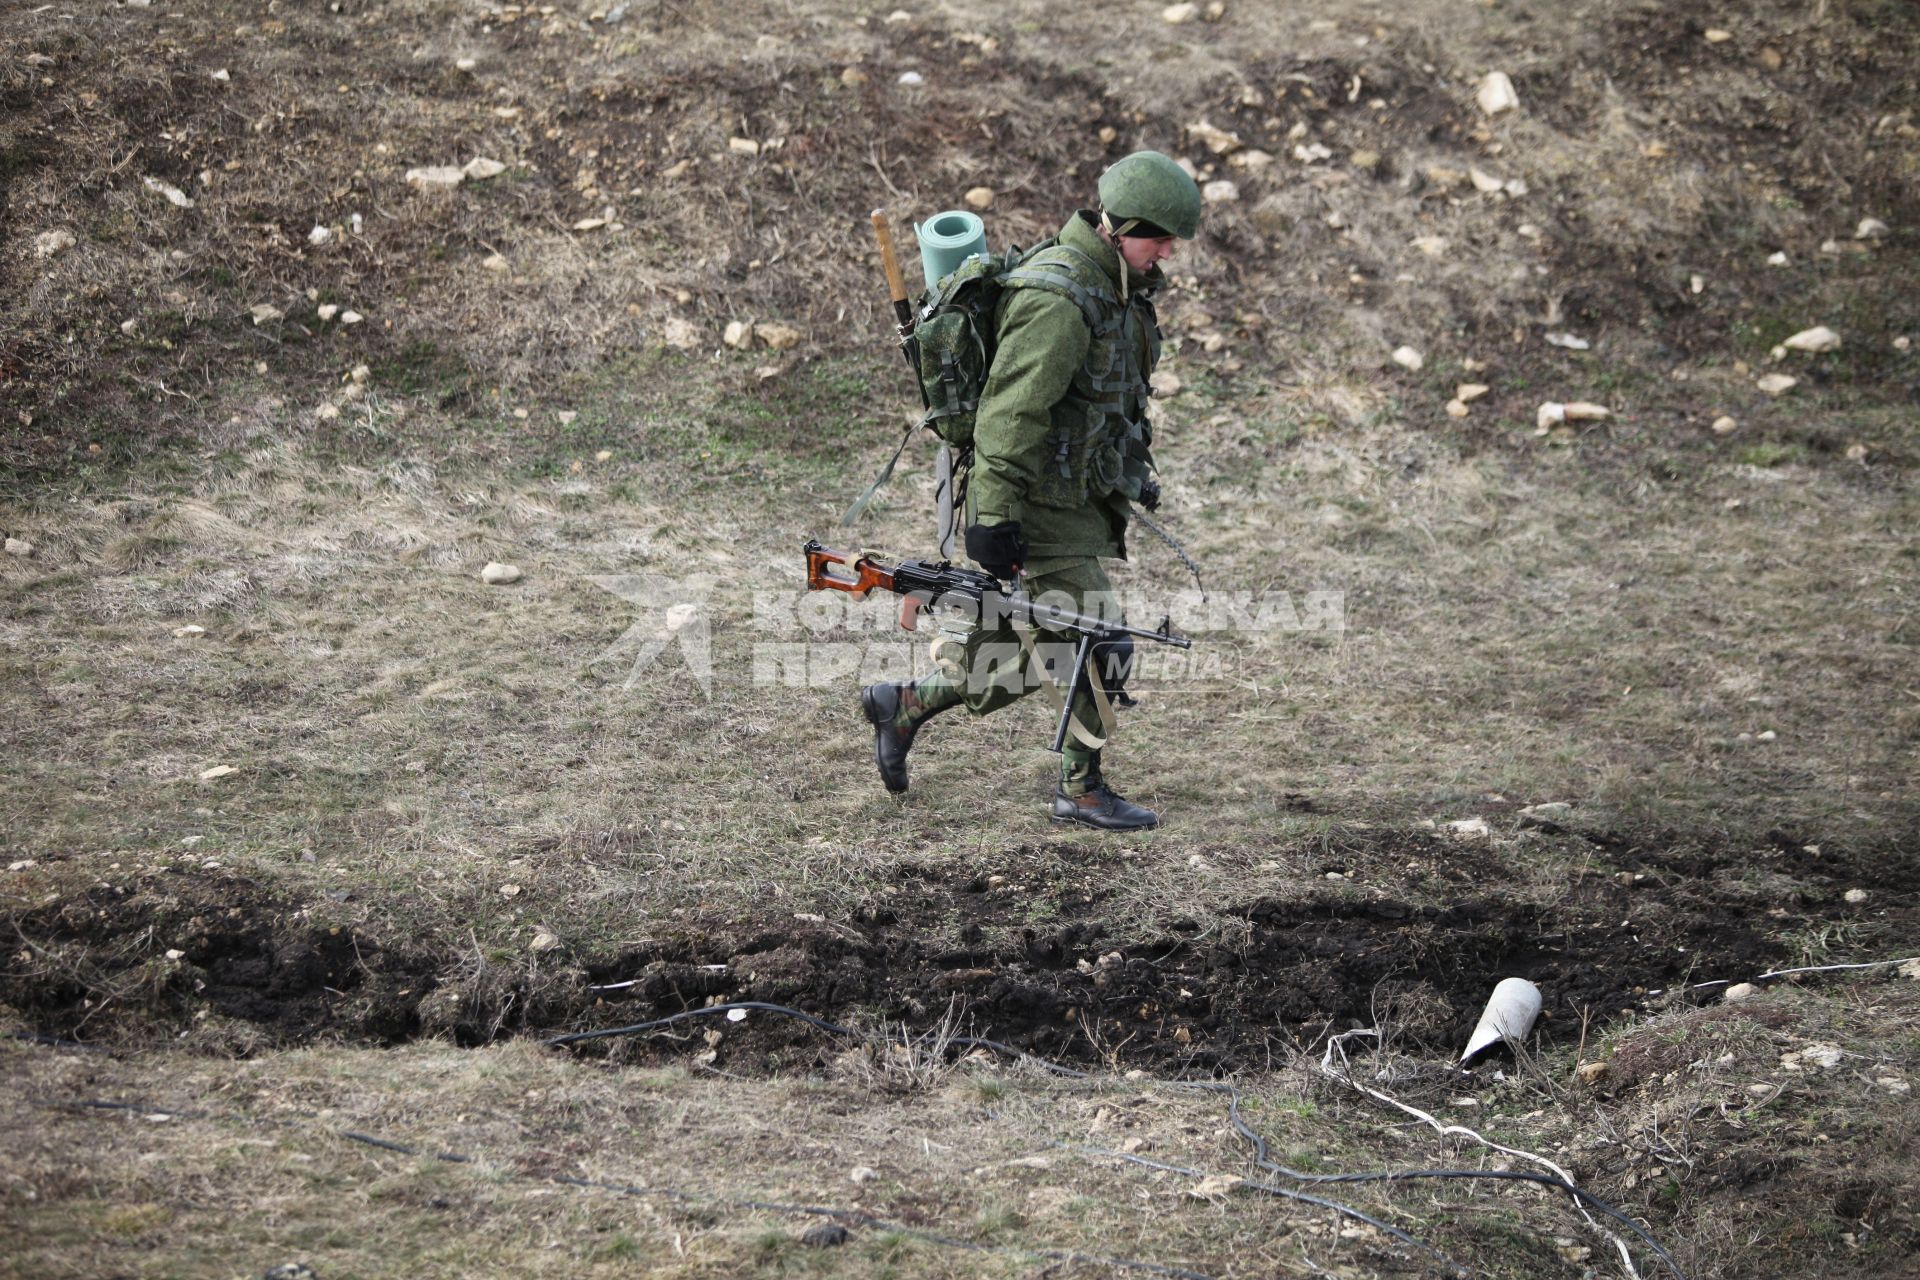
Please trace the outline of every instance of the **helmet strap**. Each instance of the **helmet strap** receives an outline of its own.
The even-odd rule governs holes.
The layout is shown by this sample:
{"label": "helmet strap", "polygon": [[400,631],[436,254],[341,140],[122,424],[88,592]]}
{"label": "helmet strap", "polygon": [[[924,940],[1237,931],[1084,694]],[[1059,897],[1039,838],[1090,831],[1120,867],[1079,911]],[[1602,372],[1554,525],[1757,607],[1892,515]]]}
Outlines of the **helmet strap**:
{"label": "helmet strap", "polygon": [[1110,214],[1104,208],[1100,214],[1100,224],[1103,231],[1120,257],[1120,298],[1123,305],[1128,302],[1128,280],[1130,269],[1124,256],[1120,251],[1120,239],[1129,231],[1139,224],[1140,219],[1127,219],[1115,228]]}

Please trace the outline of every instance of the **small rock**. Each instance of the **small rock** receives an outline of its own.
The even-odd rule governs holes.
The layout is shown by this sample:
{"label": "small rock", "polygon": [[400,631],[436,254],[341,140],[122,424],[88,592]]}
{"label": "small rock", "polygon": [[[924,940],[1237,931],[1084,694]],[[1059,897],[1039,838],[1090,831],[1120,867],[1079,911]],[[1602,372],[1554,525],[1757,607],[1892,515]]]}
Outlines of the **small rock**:
{"label": "small rock", "polygon": [[236,768],[232,766],[221,765],[208,768],[200,772],[198,776],[200,781],[210,781],[229,776],[237,772]]}
{"label": "small rock", "polygon": [[1375,171],[1381,162],[1381,156],[1377,151],[1362,149],[1351,153],[1349,157],[1349,164],[1354,168],[1367,172]]}
{"label": "small rock", "polygon": [[322,225],[316,225],[308,232],[307,239],[309,244],[316,247],[328,243],[332,238],[332,233],[330,229]]}
{"label": "small rock", "polygon": [[1912,1090],[1909,1083],[1897,1077],[1889,1076],[1875,1077],[1875,1084],[1897,1096],[1904,1096]]}
{"label": "small rock", "polygon": [[1743,982],[1730,985],[1723,994],[1723,1002],[1730,1004],[1737,1004],[1747,1002],[1757,998],[1760,994],[1760,989],[1752,983]]}
{"label": "small rock", "polygon": [[1491,831],[1486,821],[1481,818],[1471,818],[1448,822],[1444,827],[1447,831],[1457,836],[1469,838],[1487,838],[1491,836]]}
{"label": "small rock", "polygon": [[26,540],[9,536],[5,539],[4,548],[6,554],[22,558],[31,557],[35,551],[34,544]]}
{"label": "small rock", "polygon": [[609,219],[602,217],[588,217],[577,221],[571,226],[574,231],[583,232],[601,229],[608,225]]}
{"label": "small rock", "polygon": [[1591,402],[1567,402],[1564,407],[1565,418],[1569,421],[1594,421],[1607,419],[1611,416],[1610,410],[1606,407]]}
{"label": "small rock", "polygon": [[1718,435],[1725,435],[1730,434],[1738,428],[1738,421],[1731,416],[1723,415],[1716,418],[1711,425],[1711,430]]}
{"label": "small rock", "polygon": [[515,883],[508,883],[500,886],[498,892],[501,897],[511,899],[520,895],[523,891],[522,886]]}
{"label": "small rock", "polygon": [[1236,168],[1252,172],[1264,171],[1272,166],[1274,158],[1270,152],[1257,149],[1249,149],[1236,152],[1229,157],[1229,164]]}
{"label": "small rock", "polygon": [[1505,72],[1495,71],[1487,75],[1480,84],[1476,98],[1480,111],[1489,116],[1496,116],[1510,110],[1517,109],[1520,104],[1511,79]]}
{"label": "small rock", "polygon": [[481,265],[485,270],[496,272],[506,272],[510,266],[508,259],[498,253],[492,253],[482,260]]}
{"label": "small rock", "polygon": [[1733,33],[1727,30],[1719,28],[1709,28],[1703,33],[1706,41],[1715,44],[1727,42],[1733,39]]}
{"label": "small rock", "polygon": [[849,66],[844,68],[840,76],[841,83],[848,87],[856,87],[868,83],[870,79],[866,72],[856,66]]}
{"label": "small rock", "polygon": [[1410,371],[1418,371],[1424,366],[1424,358],[1422,354],[1412,347],[1403,345],[1395,349],[1390,355],[1393,362]]}
{"label": "small rock", "polygon": [[1704,276],[1694,273],[1690,278],[1689,287],[1691,293],[1697,296],[1703,293],[1707,282]]}
{"label": "small rock", "polygon": [[1467,404],[1457,399],[1446,401],[1445,411],[1450,417],[1461,419],[1467,417],[1471,411]]}
{"label": "small rock", "polygon": [[1787,375],[1775,373],[1769,373],[1758,379],[1755,386],[1768,396],[1779,396],[1797,385],[1797,379]]}
{"label": "small rock", "polygon": [[1890,233],[1890,228],[1887,223],[1876,218],[1869,217],[1862,220],[1858,225],[1854,234],[1856,240],[1865,240],[1885,238]]}
{"label": "small rock", "polygon": [[1573,811],[1573,805],[1566,802],[1547,802],[1525,807],[1518,812],[1519,824],[1522,828],[1554,827],[1570,818]]}
{"label": "small rock", "polygon": [[316,309],[316,317],[323,322],[332,321],[341,309],[335,304],[322,304]]}
{"label": "small rock", "polygon": [[833,1248],[845,1244],[850,1237],[847,1228],[836,1222],[823,1222],[810,1228],[800,1236],[800,1242],[807,1247],[816,1248]]}
{"label": "small rock", "polygon": [[407,170],[403,178],[409,186],[421,191],[444,191],[454,189],[464,181],[467,175],[462,168],[455,166],[426,166]]}
{"label": "small rock", "polygon": [[1217,179],[1207,182],[1202,188],[1202,197],[1208,203],[1225,203],[1238,201],[1241,194],[1236,183],[1228,179]]}
{"label": "small rock", "polygon": [[1843,896],[1846,903],[1850,905],[1862,905],[1870,900],[1870,892],[1862,888],[1854,888],[1846,891]]}
{"label": "small rock", "polygon": [[665,344],[676,349],[689,350],[699,347],[702,342],[700,330],[691,322],[681,317],[673,316],[667,318],[662,325],[661,338]]}
{"label": "small rock", "polygon": [[177,961],[185,957],[185,951],[178,949],[167,949],[164,954],[166,959],[173,961]]}
{"label": "small rock", "polygon": [[352,326],[361,323],[365,318],[355,310],[347,309],[339,313],[339,321],[344,326]]}
{"label": "small rock", "polygon": [[1842,344],[1842,339],[1836,332],[1823,325],[1798,332],[1785,339],[1780,345],[1788,350],[1819,353],[1837,350]]}
{"label": "small rock", "polygon": [[1767,265],[1779,267],[1788,265],[1789,259],[1788,255],[1783,251],[1776,251],[1766,259]]}
{"label": "small rock", "polygon": [[1491,388],[1486,384],[1468,383],[1464,383],[1456,385],[1456,399],[1464,403],[1470,404],[1486,395]]}
{"label": "small rock", "polygon": [[1897,969],[1897,973],[1904,978],[1920,980],[1920,957],[1903,962]]}
{"label": "small rock", "polygon": [[799,344],[803,337],[802,331],[794,327],[775,323],[759,325],[754,333],[766,346],[776,351],[788,350]]}
{"label": "small rock", "polygon": [[1590,350],[1591,342],[1568,332],[1553,332],[1544,335],[1544,340],[1550,345],[1564,349],[1580,351]]}
{"label": "small rock", "polygon": [[35,257],[42,259],[51,258],[73,247],[77,242],[73,233],[62,227],[42,233],[35,237],[34,244]]}
{"label": "small rock", "polygon": [[1576,1075],[1581,1082],[1591,1086],[1598,1083],[1610,1073],[1610,1065],[1604,1061],[1594,1061],[1580,1063],[1576,1069]]}
{"label": "small rock", "polygon": [[730,152],[744,156],[757,156],[761,148],[760,143],[751,139],[736,136],[728,139],[728,147]]}
{"label": "small rock", "polygon": [[613,455],[611,450],[603,450],[597,451],[594,456],[596,462],[605,462],[610,460]]}
{"label": "small rock", "polygon": [[849,1173],[850,1180],[856,1184],[863,1184],[878,1180],[881,1176],[878,1170],[865,1166],[856,1166]]}
{"label": "small rock", "polygon": [[1777,740],[1777,733],[1770,729],[1761,732],[1755,735],[1755,740],[1763,742],[1769,742]]}
{"label": "small rock", "polygon": [[1111,126],[1102,126],[1098,133],[1098,138],[1102,145],[1111,145],[1117,138],[1117,130]]}
{"label": "small rock", "polygon": [[489,585],[505,585],[519,581],[523,576],[522,571],[517,566],[499,562],[488,562],[481,571],[480,580]]}
{"label": "small rock", "polygon": [[463,166],[462,171],[467,179],[481,181],[493,178],[506,171],[507,166],[503,163],[489,158],[476,157]]}
{"label": "small rock", "polygon": [[918,86],[924,83],[924,77],[918,71],[905,71],[899,76],[897,82],[902,85],[911,86]]}
{"label": "small rock", "polygon": [[1845,452],[1846,458],[1850,461],[1865,461],[1869,454],[1869,449],[1865,444],[1857,442],[1848,446]]}
{"label": "small rock", "polygon": [[1336,210],[1325,215],[1324,221],[1331,229],[1342,230],[1348,227],[1348,220],[1344,214]]}
{"label": "small rock", "polygon": [[231,78],[229,71],[226,68],[218,69],[211,73],[211,77],[214,81],[223,83],[230,82]]}
{"label": "small rock", "polygon": [[1236,1176],[1223,1174],[1205,1177],[1186,1191],[1186,1195],[1193,1198],[1212,1201],[1222,1198],[1241,1185],[1243,1180]]}
{"label": "small rock", "polygon": [[194,208],[194,201],[178,188],[161,180],[149,176],[143,178],[143,185],[149,190],[161,195],[176,207],[184,209]]}
{"label": "small rock", "polygon": [[1505,184],[1503,180],[1488,174],[1476,168],[1470,167],[1468,172],[1471,181],[1476,190],[1483,194],[1491,194],[1503,191]]}
{"label": "small rock", "polygon": [[1449,244],[1448,240],[1442,237],[1433,235],[1427,235],[1413,238],[1411,245],[1427,256],[1433,258],[1441,258],[1445,253]]}
{"label": "small rock", "polygon": [[1906,335],[1900,335],[1893,339],[1892,345],[1895,350],[1903,353],[1909,351],[1912,345],[1912,341],[1910,337]]}
{"label": "small rock", "polygon": [[736,320],[728,323],[723,334],[723,341],[727,346],[737,349],[746,349],[751,343],[754,336],[754,326],[751,322]]}
{"label": "small rock", "polygon": [[314,410],[314,416],[317,421],[326,422],[337,420],[340,414],[338,406],[331,402],[324,402]]}
{"label": "small rock", "polygon": [[536,953],[543,953],[557,949],[562,945],[558,936],[544,926],[540,926],[535,929],[534,934],[529,944],[530,949]]}
{"label": "small rock", "polygon": [[1536,409],[1536,428],[1539,433],[1543,434],[1553,426],[1564,423],[1566,419],[1566,406],[1558,402],[1544,402]]}
{"label": "small rock", "polygon": [[1178,3],[1163,8],[1161,15],[1163,21],[1171,25],[1181,25],[1192,21],[1199,13],[1199,6],[1194,3]]}
{"label": "small rock", "polygon": [[477,66],[477,60],[471,57],[463,57],[456,60],[455,65],[457,70],[464,72],[472,72]]}
{"label": "small rock", "polygon": [[270,304],[262,303],[250,307],[249,312],[253,322],[256,326],[261,324],[274,322],[284,318],[284,311]]}
{"label": "small rock", "polygon": [[172,636],[179,639],[193,639],[206,634],[206,629],[196,624],[190,624],[173,629]]}
{"label": "small rock", "polygon": [[1245,145],[1237,134],[1218,128],[1206,120],[1187,126],[1187,135],[1198,141],[1216,155],[1228,155],[1239,150]]}
{"label": "small rock", "polygon": [[996,193],[992,188],[984,186],[976,186],[965,193],[963,199],[968,206],[977,210],[986,210],[992,207]]}
{"label": "small rock", "polygon": [[1151,395],[1159,399],[1168,399],[1177,395],[1184,389],[1184,382],[1178,375],[1171,372],[1156,371],[1153,378]]}

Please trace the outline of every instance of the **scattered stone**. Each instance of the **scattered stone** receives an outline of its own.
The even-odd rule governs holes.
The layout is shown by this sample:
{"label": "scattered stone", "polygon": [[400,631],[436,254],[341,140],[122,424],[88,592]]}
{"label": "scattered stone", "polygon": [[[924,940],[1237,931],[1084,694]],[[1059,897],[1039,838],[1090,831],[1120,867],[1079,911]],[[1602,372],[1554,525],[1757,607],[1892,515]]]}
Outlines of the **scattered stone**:
{"label": "scattered stone", "polygon": [[1443,237],[1432,235],[1426,235],[1412,239],[1411,245],[1430,258],[1440,258],[1445,254],[1449,244],[1448,240]]}
{"label": "scattered stone", "polygon": [[1366,149],[1353,151],[1349,157],[1349,165],[1364,172],[1372,172],[1378,168],[1382,158],[1378,152]]}
{"label": "scattered stone", "polygon": [[1707,282],[1705,277],[1697,273],[1690,276],[1689,287],[1691,293],[1697,296],[1703,293]]}
{"label": "scattered stone", "polygon": [[1348,227],[1348,220],[1344,214],[1336,210],[1325,215],[1324,221],[1331,229],[1342,230]]}
{"label": "scattered stone", "polygon": [[73,247],[77,242],[73,233],[62,227],[42,233],[35,237],[34,244],[35,257],[42,259],[51,258]]}
{"label": "scattered stone", "polygon": [[1730,985],[1723,994],[1723,1002],[1730,1004],[1737,1004],[1747,1002],[1757,998],[1761,993],[1759,988],[1751,983],[1742,982]]}
{"label": "scattered stone", "polygon": [[1551,427],[1564,423],[1566,419],[1566,405],[1558,402],[1544,402],[1536,409],[1536,428],[1538,434],[1545,434]]}
{"label": "scattered stone", "polygon": [[194,201],[178,188],[161,180],[149,176],[143,178],[143,184],[147,189],[163,196],[168,202],[181,209],[190,209],[194,207]]}
{"label": "scattered stone", "polygon": [[728,323],[723,334],[723,340],[726,345],[735,349],[745,349],[751,345],[754,335],[754,326],[752,322],[736,320]]}
{"label": "scattered stone", "polygon": [[200,772],[198,776],[200,781],[213,781],[236,773],[237,769],[232,766],[221,765],[211,767]]}
{"label": "scattered stone", "polygon": [[1491,388],[1486,384],[1470,383],[1461,383],[1456,386],[1455,398],[1464,403],[1470,404],[1486,395]]}
{"label": "scattered stone", "polygon": [[1508,180],[1505,184],[1505,191],[1508,196],[1517,199],[1528,194],[1530,189],[1528,185],[1523,179],[1516,178]]}
{"label": "scattered stone", "polygon": [[1716,418],[1711,425],[1711,430],[1718,435],[1725,435],[1730,434],[1738,428],[1738,421],[1731,416],[1723,415]]}
{"label": "scattered stone", "polygon": [[1843,344],[1839,334],[1823,325],[1798,332],[1785,339],[1780,345],[1788,350],[1818,353],[1836,350]]}
{"label": "scattered stone", "polygon": [[1481,818],[1471,818],[1448,822],[1444,828],[1449,832],[1462,838],[1490,838],[1492,833],[1486,821]]}
{"label": "scattered stone", "polygon": [[1518,815],[1521,828],[1556,828],[1570,817],[1573,811],[1573,805],[1566,802],[1547,802],[1522,808]]}
{"label": "scattered stone", "polygon": [[801,1235],[800,1242],[807,1247],[816,1248],[833,1248],[845,1244],[849,1238],[849,1233],[846,1227],[836,1222],[822,1222],[811,1227]]}
{"label": "scattered stone", "polygon": [[1569,421],[1592,421],[1605,420],[1612,415],[1607,407],[1589,402],[1567,402],[1564,407],[1565,418]]}
{"label": "scattered stone", "polygon": [[667,346],[682,350],[692,350],[701,345],[702,339],[699,329],[691,322],[679,316],[670,316],[662,324],[661,339]]}
{"label": "scattered stone", "polygon": [[1458,419],[1467,417],[1471,412],[1467,404],[1458,399],[1448,400],[1445,406],[1445,412],[1451,417]]}
{"label": "scattered stone", "polygon": [[529,945],[531,950],[536,953],[543,953],[557,949],[562,945],[560,939],[550,930],[544,926],[537,926]]}
{"label": "scattered stone", "polygon": [[1830,1069],[1838,1066],[1845,1057],[1844,1051],[1837,1045],[1827,1042],[1815,1042],[1799,1050],[1783,1055],[1780,1059],[1780,1064],[1783,1069],[1796,1072],[1808,1069]]}
{"label": "scattered stone", "polygon": [[1237,184],[1227,179],[1216,179],[1205,184],[1202,189],[1203,199],[1208,203],[1223,203],[1239,201],[1240,193]]}
{"label": "scattered stone", "polygon": [[1272,166],[1274,158],[1269,152],[1257,149],[1247,149],[1235,153],[1229,157],[1229,164],[1236,168],[1251,172],[1264,171]]}
{"label": "scattered stone", "polygon": [[1553,332],[1544,335],[1544,340],[1550,345],[1564,349],[1580,351],[1590,350],[1591,346],[1590,341],[1567,332]]}
{"label": "scattered stone", "polygon": [[510,899],[519,896],[523,891],[521,885],[514,883],[508,883],[500,886],[498,891],[500,896]]}
{"label": "scattered stone", "polygon": [[471,57],[463,57],[456,60],[455,65],[457,70],[464,72],[470,72],[476,69],[477,65],[477,60]]}
{"label": "scattered stone", "polygon": [[744,156],[756,156],[760,153],[761,147],[759,142],[748,138],[735,136],[728,139],[728,148],[730,152]]}
{"label": "scattered stone", "polygon": [[483,259],[480,265],[486,270],[496,272],[506,272],[510,266],[509,262],[502,254],[494,253]]}
{"label": "scattered stone", "polygon": [[1222,1174],[1205,1177],[1184,1193],[1191,1198],[1212,1201],[1221,1199],[1241,1185],[1243,1180],[1236,1176]]}
{"label": "scattered stone", "polygon": [[1914,958],[1903,962],[1896,971],[1900,976],[1910,979],[1920,980],[1920,958]]}
{"label": "scattered stone", "polygon": [[918,86],[924,83],[924,78],[918,71],[905,71],[898,78],[898,84],[909,86]]}
{"label": "scattered stone", "polygon": [[1519,108],[1519,100],[1511,79],[1505,72],[1496,71],[1488,74],[1482,81],[1477,92],[1477,102],[1481,111],[1488,116],[1494,116]]}
{"label": "scattered stone", "polygon": [[1733,39],[1733,33],[1727,30],[1719,28],[1710,28],[1704,31],[1704,37],[1707,42],[1715,44],[1723,43]]}
{"label": "scattered stone", "polygon": [[467,179],[478,181],[488,180],[505,172],[507,167],[504,163],[490,158],[476,157],[463,166],[462,171]]}
{"label": "scattered stone", "polygon": [[1418,371],[1424,366],[1424,358],[1422,354],[1412,347],[1403,345],[1395,349],[1390,355],[1393,362],[1411,371]]}
{"label": "scattered stone", "polygon": [[1155,371],[1151,394],[1158,399],[1168,399],[1177,395],[1184,389],[1184,382],[1177,374],[1166,371]]}
{"label": "scattered stone", "polygon": [[316,225],[308,232],[307,241],[312,246],[320,246],[329,242],[333,237],[330,229],[322,225]]}
{"label": "scattered stone", "polygon": [[322,304],[316,310],[316,316],[322,323],[332,321],[340,313],[340,308],[334,304]]}
{"label": "scattered stone", "polygon": [[1848,446],[1845,453],[1846,458],[1850,461],[1865,461],[1869,453],[1869,449],[1865,444],[1857,442]]}
{"label": "scattered stone", "polygon": [[1909,351],[1912,345],[1912,341],[1910,337],[1906,335],[1900,335],[1893,339],[1892,345],[1895,350],[1903,353]]}
{"label": "scattered stone", "polygon": [[331,402],[324,402],[314,410],[314,416],[317,421],[326,422],[337,420],[340,415],[339,407]]}
{"label": "scattered stone", "polygon": [[595,230],[608,226],[609,219],[602,217],[589,217],[578,220],[572,227],[573,231],[582,232]]}
{"label": "scattered stone", "polygon": [[1598,1084],[1610,1073],[1610,1066],[1606,1061],[1581,1062],[1576,1069],[1576,1074],[1581,1082],[1590,1086]]}
{"label": "scattered stone", "polygon": [[1842,241],[1835,239],[1829,239],[1822,242],[1819,250],[1821,254],[1837,256],[1850,254],[1861,255],[1870,253],[1870,245],[1860,240]]}
{"label": "scattered stone", "polygon": [[9,872],[18,872],[33,868],[37,864],[35,859],[22,859],[10,863],[7,868]]}
{"label": "scattered stone", "polygon": [[1244,143],[1238,135],[1230,131],[1221,129],[1206,120],[1187,126],[1187,136],[1198,141],[1216,155],[1228,155],[1242,149]]}
{"label": "scattered stone", "polygon": [[3,546],[6,554],[22,558],[31,557],[35,551],[34,545],[26,540],[13,537],[7,537]]}
{"label": "scattered stone", "polygon": [[804,336],[800,330],[791,326],[774,323],[759,325],[752,335],[758,337],[766,346],[776,351],[786,351],[799,344]]}
{"label": "scattered stone", "polygon": [[1312,164],[1330,159],[1332,155],[1330,148],[1318,142],[1295,145],[1292,152],[1295,159],[1304,164]]}
{"label": "scattered stone", "polygon": [[1161,14],[1163,21],[1171,25],[1181,25],[1192,21],[1199,13],[1199,6],[1194,3],[1179,3],[1165,7]]}
{"label": "scattered stone", "polygon": [[596,462],[605,462],[610,460],[613,456],[612,451],[603,449],[596,452],[594,456]]}
{"label": "scattered stone", "polygon": [[223,83],[230,82],[231,78],[230,73],[226,68],[218,69],[211,73],[211,77],[214,81]]}
{"label": "scattered stone", "polygon": [[1501,179],[1488,174],[1478,168],[1470,167],[1468,171],[1469,178],[1476,190],[1483,194],[1491,194],[1501,192],[1505,189],[1505,182]]}
{"label": "scattered stone", "polygon": [[1761,732],[1755,735],[1755,740],[1762,742],[1771,742],[1777,740],[1777,732],[1769,729]]}
{"label": "scattered stone", "polygon": [[258,325],[273,322],[283,319],[285,313],[280,309],[268,303],[260,303],[250,307],[249,311],[253,324]]}
{"label": "scattered stone", "polygon": [[1770,396],[1779,396],[1797,385],[1797,379],[1784,374],[1770,373],[1759,378],[1756,383],[1757,389]]}
{"label": "scattered stone", "polygon": [[363,322],[364,317],[355,310],[349,309],[339,312],[339,321],[344,326],[352,326]]}
{"label": "scattered stone", "polygon": [[403,178],[409,186],[421,191],[442,191],[454,189],[464,181],[467,175],[462,168],[455,166],[426,166],[407,170]]}
{"label": "scattered stone", "polygon": [[1870,892],[1862,888],[1854,888],[1846,891],[1843,896],[1846,903],[1850,905],[1862,905],[1870,900]]}
{"label": "scattered stone", "polygon": [[878,1180],[881,1176],[878,1170],[865,1166],[856,1166],[849,1173],[850,1180],[856,1184],[863,1184]]}
{"label": "scattered stone", "polygon": [[963,199],[968,206],[974,209],[983,211],[991,208],[994,202],[996,193],[992,188],[984,186],[976,186],[965,193]]}
{"label": "scattered stone", "polygon": [[205,628],[196,624],[188,624],[174,629],[171,634],[176,638],[183,639],[193,639],[207,634]]}
{"label": "scattered stone", "polygon": [[1783,55],[1776,49],[1771,46],[1766,46],[1760,51],[1759,58],[1764,67],[1770,71],[1779,71],[1784,63]]}
{"label": "scattered stone", "polygon": [[840,80],[843,85],[850,88],[860,86],[869,82],[870,78],[867,73],[858,67],[850,65],[843,69],[840,76]]}
{"label": "scattered stone", "polygon": [[1875,1078],[1875,1084],[1898,1096],[1904,1096],[1912,1090],[1909,1083],[1897,1077],[1891,1076],[1881,1076]]}
{"label": "scattered stone", "polygon": [[1854,234],[1856,240],[1867,240],[1883,238],[1890,234],[1890,225],[1879,219],[1870,217],[1862,220],[1858,225]]}
{"label": "scattered stone", "polygon": [[489,585],[505,585],[519,581],[523,576],[522,571],[515,565],[498,562],[488,562],[481,571],[480,577],[483,582]]}
{"label": "scattered stone", "polygon": [[785,374],[788,370],[788,365],[781,363],[768,364],[756,366],[755,371],[756,380],[764,382],[777,378]]}

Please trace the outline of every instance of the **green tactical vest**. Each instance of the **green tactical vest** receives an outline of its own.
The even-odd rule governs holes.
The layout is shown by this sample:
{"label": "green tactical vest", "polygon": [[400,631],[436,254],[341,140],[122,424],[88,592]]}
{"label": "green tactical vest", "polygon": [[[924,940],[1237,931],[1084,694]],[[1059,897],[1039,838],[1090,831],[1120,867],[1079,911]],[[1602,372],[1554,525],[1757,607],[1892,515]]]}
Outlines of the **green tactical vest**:
{"label": "green tactical vest", "polygon": [[1001,278],[1002,291],[1035,288],[1065,296],[1079,307],[1092,335],[1084,363],[1063,398],[1051,408],[1050,454],[1029,501],[1054,508],[1079,508],[1117,496],[1136,501],[1149,474],[1151,433],[1147,417],[1148,376],[1160,357],[1161,337],[1152,303],[1145,292],[1136,292],[1123,303],[1100,264],[1081,249],[1058,242],[1037,247]]}

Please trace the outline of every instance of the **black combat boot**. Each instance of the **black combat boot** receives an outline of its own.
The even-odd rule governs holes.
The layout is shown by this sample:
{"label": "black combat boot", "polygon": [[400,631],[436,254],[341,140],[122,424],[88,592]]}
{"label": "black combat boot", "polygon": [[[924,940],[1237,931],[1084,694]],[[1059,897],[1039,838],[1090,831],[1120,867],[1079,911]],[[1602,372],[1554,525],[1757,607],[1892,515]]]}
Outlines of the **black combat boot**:
{"label": "black combat boot", "polygon": [[1057,790],[1051,806],[1051,820],[1062,823],[1075,823],[1109,831],[1127,831],[1151,829],[1158,826],[1158,816],[1154,811],[1125,800],[1102,780],[1096,782],[1082,794],[1070,795],[1063,789]]}
{"label": "black combat boot", "polygon": [[862,689],[861,702],[866,717],[875,727],[875,762],[886,789],[897,794],[908,790],[906,758],[919,728],[927,719],[955,703],[947,702],[932,706],[920,697],[914,683],[876,683]]}

